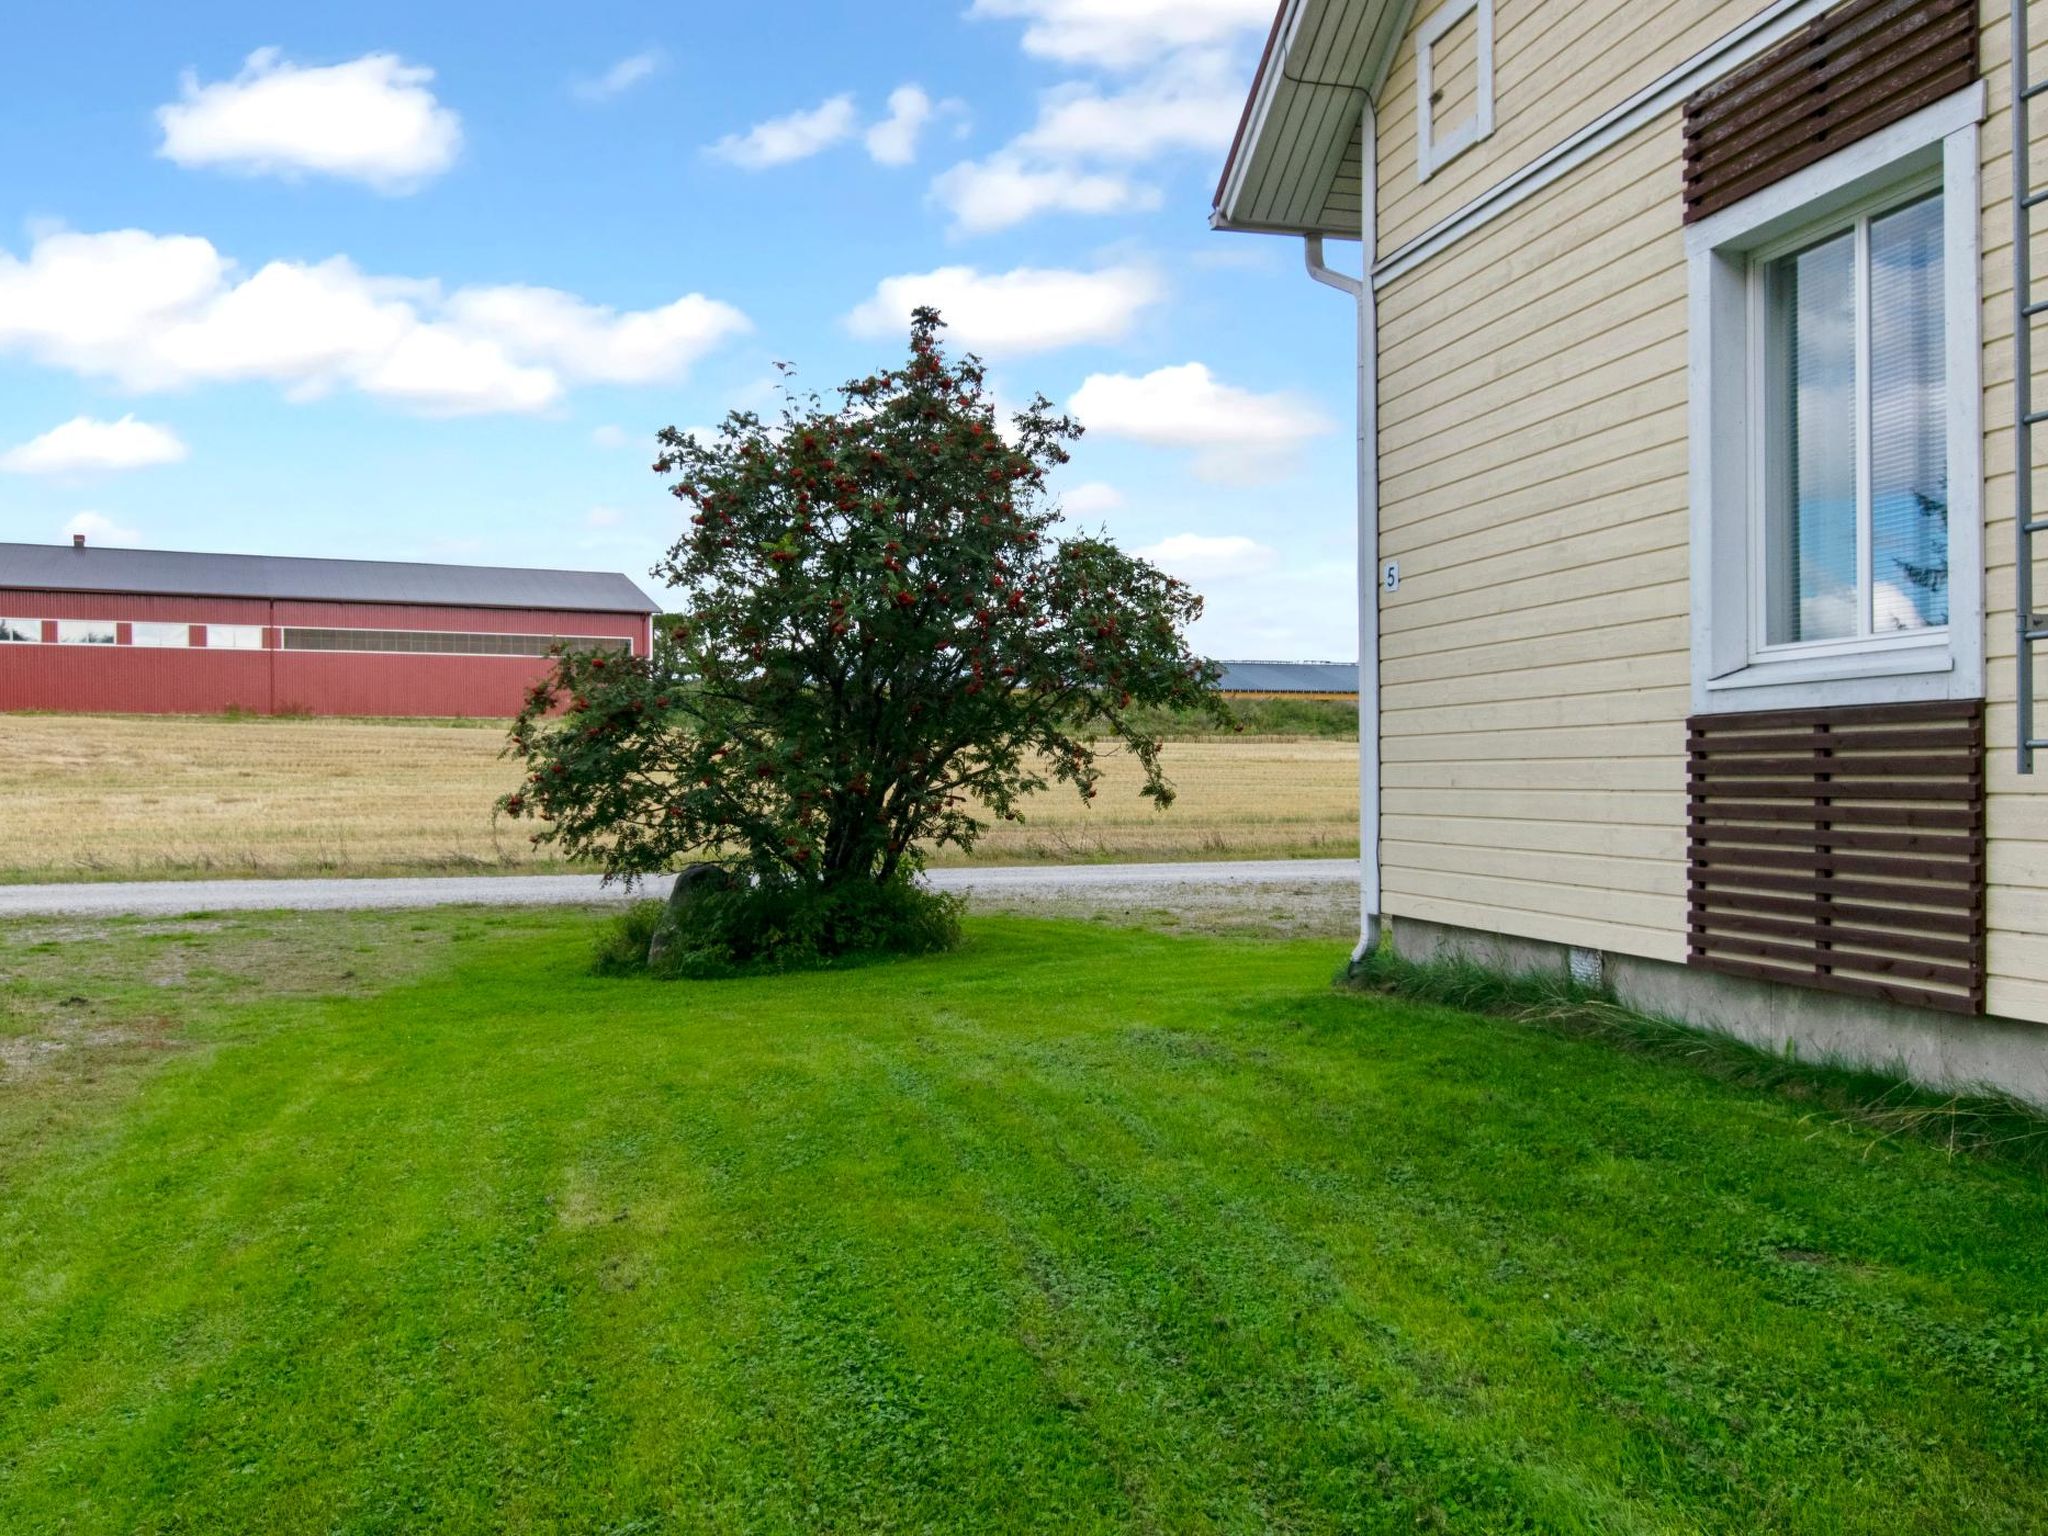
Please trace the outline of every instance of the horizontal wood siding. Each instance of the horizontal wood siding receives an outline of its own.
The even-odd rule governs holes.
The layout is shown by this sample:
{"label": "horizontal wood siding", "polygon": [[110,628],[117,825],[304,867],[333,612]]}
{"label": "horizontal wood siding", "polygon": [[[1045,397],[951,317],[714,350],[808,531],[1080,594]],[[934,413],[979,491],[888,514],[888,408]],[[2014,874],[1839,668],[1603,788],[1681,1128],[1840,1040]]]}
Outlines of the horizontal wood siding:
{"label": "horizontal wood siding", "polygon": [[[1397,50],[1381,100],[1379,119],[1380,205],[1379,255],[1395,250],[1765,8],[1762,0],[1495,0],[1495,133],[1422,182],[1417,169],[1415,28],[1437,9],[1424,0]],[[1663,174],[1668,189],[1677,187],[1677,148],[1674,144]]]}
{"label": "horizontal wood siding", "polygon": [[1362,172],[1363,160],[1362,126],[1354,128],[1326,194],[1320,220],[1323,227],[1349,231],[1355,236],[1362,222]]}
{"label": "horizontal wood siding", "polygon": [[1676,962],[1686,955],[1685,718],[1688,706],[1685,276],[1676,187],[1677,112],[1380,293],[1383,554],[1401,562],[1401,588],[1383,599],[1384,868],[1389,912]]}
{"label": "horizontal wood siding", "polygon": [[[2048,1022],[2048,772],[2021,778],[2013,765],[2016,731],[2014,645],[2012,249],[2008,6],[2001,0],[1985,0],[1979,11],[1979,55],[1991,109],[1982,129],[1982,235],[1983,361],[1986,487],[1987,824],[1989,837],[1988,1010],[1997,1015]],[[2048,184],[2048,121],[2038,112],[2031,170],[2035,186]],[[2030,70],[2034,79],[2048,78],[2048,31],[2037,5]],[[2048,209],[2036,217],[2033,257],[2037,275],[2048,271]],[[2035,434],[2036,485],[2048,482],[2048,434]],[[2048,565],[2036,571],[2037,592],[2048,591]]]}
{"label": "horizontal wood siding", "polygon": [[[1381,439],[1386,556],[1402,561],[1402,589],[1384,599],[1387,903],[1391,912],[1671,960],[1686,959],[1687,472],[1681,128],[1675,112],[1391,284],[1381,293]],[[1986,608],[1986,1008],[1995,1015],[2048,1022],[2048,776],[2015,773],[2009,40],[2006,0],[1981,0],[1977,54],[1992,110],[1982,129]],[[1497,0],[1497,134],[1422,187],[1414,164],[1412,36],[1399,49],[1381,117],[1382,256],[1762,8],[1752,3]],[[2048,24],[2036,25],[2033,78],[2048,79]],[[2048,134],[2033,146],[2033,183],[2048,186]],[[2048,434],[2037,434],[2036,471],[2048,484]],[[2035,235],[2035,271],[2048,275],[2048,236]]]}

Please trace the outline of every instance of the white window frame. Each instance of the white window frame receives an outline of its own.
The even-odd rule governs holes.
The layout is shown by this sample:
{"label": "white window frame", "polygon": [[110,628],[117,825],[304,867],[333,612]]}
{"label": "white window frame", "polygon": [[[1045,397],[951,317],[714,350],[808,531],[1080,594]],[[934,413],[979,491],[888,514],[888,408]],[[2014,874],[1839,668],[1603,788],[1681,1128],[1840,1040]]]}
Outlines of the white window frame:
{"label": "white window frame", "polygon": [[[1869,231],[1872,221],[1946,190],[1943,170],[1937,166],[1899,181],[1788,236],[1747,253],[1749,273],[1749,392],[1752,403],[1764,397],[1767,362],[1764,336],[1767,323],[1765,273],[1779,259],[1847,234],[1853,239],[1856,328],[1859,336],[1855,364],[1854,409],[1860,427],[1856,442],[1857,592],[1859,630],[1871,623],[1872,581],[1871,476],[1874,450],[1869,376],[1871,320]],[[1947,645],[1946,626],[1915,631],[1875,633],[1813,641],[1773,642],[1768,638],[1768,572],[1762,560],[1750,560],[1750,656],[1758,662]],[[1770,424],[1754,409],[1747,424],[1750,437],[1750,536],[1753,549],[1762,547],[1767,537],[1767,477],[1765,467]]]}
{"label": "white window frame", "polygon": [[[1689,399],[1693,704],[1696,714],[1983,697],[1984,668],[1979,127],[1987,99],[1980,81],[1690,226],[1685,233],[1689,276]],[[1947,628],[1793,646],[1764,646],[1762,624],[1760,423],[1757,410],[1762,341],[1753,294],[1758,261],[1874,207],[1937,191],[1943,194],[1950,622]]]}
{"label": "white window frame", "polygon": [[[118,643],[118,626],[116,620],[107,620],[74,618],[57,620],[56,644],[65,645],[112,646]],[[91,637],[102,633],[106,638],[98,639]]]}
{"label": "white window frame", "polygon": [[133,621],[131,625],[131,645],[135,647],[177,649],[190,648],[190,625],[182,622],[154,621]]}
{"label": "white window frame", "polygon": [[[42,620],[0,616],[0,644],[41,644]],[[25,631],[18,636],[13,632],[17,630]]]}
{"label": "white window frame", "polygon": [[[1494,0],[1449,0],[1416,31],[1416,47],[1418,177],[1425,182],[1447,163],[1492,134],[1495,126],[1494,89]],[[1476,14],[1474,115],[1448,136],[1438,139],[1433,129],[1433,55],[1436,45],[1461,21]]]}

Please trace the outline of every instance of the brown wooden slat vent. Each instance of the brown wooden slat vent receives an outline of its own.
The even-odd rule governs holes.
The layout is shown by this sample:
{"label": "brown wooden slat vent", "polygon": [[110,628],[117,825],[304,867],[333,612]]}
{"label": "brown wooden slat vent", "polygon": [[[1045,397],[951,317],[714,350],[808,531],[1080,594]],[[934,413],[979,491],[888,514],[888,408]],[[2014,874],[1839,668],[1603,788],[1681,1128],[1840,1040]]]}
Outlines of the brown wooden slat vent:
{"label": "brown wooden slat vent", "polygon": [[1686,223],[1721,209],[1969,84],[1978,74],[1976,0],[1851,0],[1813,20],[1787,41],[1687,99],[1684,122],[1684,195]]}
{"label": "brown wooden slat vent", "polygon": [[1985,859],[1983,705],[1977,702],[1942,702],[1808,711],[1699,716],[1689,722],[1690,964],[1712,970],[1970,1014],[1985,1010]]}

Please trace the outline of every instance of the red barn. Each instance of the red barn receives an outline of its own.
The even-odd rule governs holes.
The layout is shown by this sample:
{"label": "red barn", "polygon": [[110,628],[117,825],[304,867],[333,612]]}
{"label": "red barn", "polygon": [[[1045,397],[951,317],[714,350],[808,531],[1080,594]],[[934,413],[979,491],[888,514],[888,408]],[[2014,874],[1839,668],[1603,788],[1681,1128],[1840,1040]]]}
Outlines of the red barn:
{"label": "red barn", "polygon": [[645,655],[651,650],[654,605],[628,577],[610,573],[93,548],[76,539],[71,547],[0,543],[0,710],[132,713],[309,712],[323,716],[511,716],[557,642]]}

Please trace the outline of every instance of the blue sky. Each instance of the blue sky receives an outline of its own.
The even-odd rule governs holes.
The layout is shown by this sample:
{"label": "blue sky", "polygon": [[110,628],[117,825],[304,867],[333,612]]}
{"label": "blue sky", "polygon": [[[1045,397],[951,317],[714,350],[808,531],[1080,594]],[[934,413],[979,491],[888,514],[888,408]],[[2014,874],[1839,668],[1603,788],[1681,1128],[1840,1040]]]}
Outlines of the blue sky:
{"label": "blue sky", "polygon": [[287,7],[191,0],[191,4],[31,8],[0,63],[0,540],[93,539],[161,547],[621,568],[641,579],[678,522],[678,506],[647,467],[653,431],[772,405],[775,359],[823,389],[895,355],[911,303],[937,302],[1011,402],[1040,390],[1091,425],[1062,486],[1071,513],[1192,578],[1211,599],[1199,640],[1215,655],[1347,658],[1355,653],[1351,590],[1351,319],[1340,297],[1305,280],[1294,243],[1208,232],[1208,198],[1270,15],[1270,0],[954,0],[874,5],[486,7],[464,3]]}

